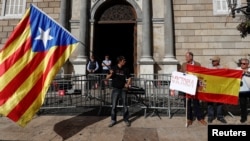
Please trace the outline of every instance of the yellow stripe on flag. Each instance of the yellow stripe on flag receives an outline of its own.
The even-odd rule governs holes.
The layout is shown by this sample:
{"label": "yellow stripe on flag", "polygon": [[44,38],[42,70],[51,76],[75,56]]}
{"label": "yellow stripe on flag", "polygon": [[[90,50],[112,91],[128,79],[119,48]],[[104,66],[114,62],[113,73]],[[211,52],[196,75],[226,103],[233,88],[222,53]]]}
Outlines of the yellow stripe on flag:
{"label": "yellow stripe on flag", "polygon": [[187,65],[187,72],[196,75],[198,78],[197,92],[194,98],[205,101],[210,102],[214,102],[237,105],[238,103],[238,96],[240,87],[240,83],[242,75],[242,70],[224,69],[214,69],[191,65]]}
{"label": "yellow stripe on flag", "polygon": [[33,59],[31,56],[35,56],[36,53],[35,52],[31,52],[29,51],[25,53],[24,56],[17,61],[16,60],[15,64],[11,66],[9,70],[5,72],[3,76],[0,77],[0,82],[6,82],[4,83],[0,83],[0,91],[2,91],[2,89],[6,87],[6,84],[7,86],[9,82],[15,77],[17,73],[21,71],[25,66],[24,64],[23,66],[23,62],[25,62],[25,64],[29,62]]}
{"label": "yellow stripe on flag", "polygon": [[242,80],[235,78],[222,77],[216,76],[207,75],[203,74],[193,73],[195,75],[199,78],[199,81],[202,81],[202,88],[197,90],[200,92],[201,92],[213,94],[221,94],[234,96],[238,96],[240,81]]}
{"label": "yellow stripe on flag", "polygon": [[21,47],[22,44],[26,42],[25,41],[28,39],[26,38],[31,36],[30,33],[31,35],[30,30],[30,26],[28,26],[21,35],[22,36],[20,36],[14,40],[13,41],[9,46],[5,48],[4,52],[0,52],[0,56],[2,59],[0,60],[0,64],[1,64],[8,58],[12,55],[13,55],[16,50]]}

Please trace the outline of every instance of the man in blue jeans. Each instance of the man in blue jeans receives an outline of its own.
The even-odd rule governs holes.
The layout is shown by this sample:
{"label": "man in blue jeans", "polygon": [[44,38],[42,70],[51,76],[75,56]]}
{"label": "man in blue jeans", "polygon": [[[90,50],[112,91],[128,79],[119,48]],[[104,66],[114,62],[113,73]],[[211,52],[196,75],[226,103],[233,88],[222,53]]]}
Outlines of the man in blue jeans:
{"label": "man in blue jeans", "polygon": [[118,64],[113,67],[108,74],[107,73],[106,79],[112,79],[112,88],[113,86],[112,95],[112,103],[111,118],[111,122],[109,125],[109,127],[111,127],[115,125],[117,121],[117,115],[116,117],[117,108],[117,104],[120,97],[122,98],[123,108],[123,119],[126,125],[126,126],[130,126],[129,115],[128,106],[127,108],[127,103],[126,99],[127,99],[126,91],[130,85],[131,83],[131,77],[128,69],[125,67],[124,66],[126,62],[125,57],[121,56],[120,55],[117,59]]}

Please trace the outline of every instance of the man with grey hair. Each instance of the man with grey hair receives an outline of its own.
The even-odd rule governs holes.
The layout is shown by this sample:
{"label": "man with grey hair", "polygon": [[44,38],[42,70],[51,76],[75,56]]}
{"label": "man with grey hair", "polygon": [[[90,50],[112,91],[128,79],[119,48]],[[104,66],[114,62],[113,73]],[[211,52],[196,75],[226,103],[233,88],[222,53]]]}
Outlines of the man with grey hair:
{"label": "man with grey hair", "polygon": [[[188,126],[192,125],[193,121],[193,110],[194,108],[194,112],[196,117],[200,124],[205,125],[207,125],[206,121],[204,120],[204,116],[201,110],[200,105],[200,101],[198,99],[194,98],[187,98],[187,103],[186,101],[187,107],[186,106],[187,110],[187,124],[186,122],[187,126]],[[193,59],[193,53],[191,52],[187,52],[185,55],[186,62],[183,63],[180,70],[181,72],[186,73],[187,66],[188,64],[190,65],[201,66],[201,64]]]}
{"label": "man with grey hair", "polygon": [[243,73],[241,85],[239,95],[239,101],[240,105],[241,117],[240,121],[241,123],[245,123],[247,120],[247,116],[248,114],[247,109],[248,99],[250,96],[250,83],[249,85],[250,77],[249,60],[246,58],[242,58],[240,61],[240,69],[243,70]]}

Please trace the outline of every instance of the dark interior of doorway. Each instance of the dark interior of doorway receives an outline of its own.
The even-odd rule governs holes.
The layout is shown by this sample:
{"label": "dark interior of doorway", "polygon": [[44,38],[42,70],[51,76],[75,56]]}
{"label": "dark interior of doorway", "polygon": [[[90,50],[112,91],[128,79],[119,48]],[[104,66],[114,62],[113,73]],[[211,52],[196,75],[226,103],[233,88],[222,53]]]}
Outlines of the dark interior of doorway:
{"label": "dark interior of doorway", "polygon": [[95,27],[94,37],[93,46],[93,50],[95,57],[98,61],[100,64],[102,60],[103,60],[105,55],[108,54],[109,55],[113,65],[117,64],[116,58],[121,55],[126,57],[126,65],[129,69],[131,73],[134,73],[134,24],[127,23],[125,24],[97,24]]}

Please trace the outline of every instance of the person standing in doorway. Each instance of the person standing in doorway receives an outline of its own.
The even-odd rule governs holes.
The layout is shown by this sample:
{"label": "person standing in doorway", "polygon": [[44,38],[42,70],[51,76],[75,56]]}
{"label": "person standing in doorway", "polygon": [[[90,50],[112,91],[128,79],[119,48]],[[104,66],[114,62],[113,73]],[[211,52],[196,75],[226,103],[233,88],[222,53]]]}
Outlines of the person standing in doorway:
{"label": "person standing in doorway", "polygon": [[[200,124],[201,123],[203,125],[207,125],[206,121],[204,119],[203,113],[201,111],[200,105],[200,101],[198,99],[194,98],[187,98],[187,126],[188,126],[192,125],[193,119],[193,107],[194,109],[194,113],[196,117]],[[186,69],[188,64],[193,65],[200,66],[202,65],[198,62],[193,60],[193,56],[194,56],[192,52],[187,52],[185,55],[186,62],[183,63],[181,67],[181,72],[186,73]]]}
{"label": "person standing in doorway", "polygon": [[98,78],[93,74],[97,73],[97,72],[99,68],[98,62],[96,61],[93,55],[90,57],[90,59],[87,65],[88,79],[89,83],[88,84],[89,86],[88,87],[89,89],[94,88],[94,89],[98,87]]}
{"label": "person standing in doorway", "polygon": [[[208,102],[207,104],[208,116],[208,123],[212,123],[212,122],[215,118],[216,117],[218,118],[216,119],[222,123],[226,123],[228,122],[224,119],[223,112],[223,104],[221,103]],[[207,68],[218,69],[222,68],[220,64],[220,57],[218,56],[214,56],[214,57],[210,59],[211,61],[211,65]],[[215,117],[215,113],[216,111],[216,115]]]}
{"label": "person standing in doorway", "polygon": [[103,80],[104,79],[105,79],[107,73],[108,75],[110,68],[111,70],[111,63],[112,63],[110,59],[109,60],[109,55],[105,55],[105,58],[102,62],[102,72],[103,74],[102,79],[102,89],[104,90],[105,89],[105,85],[108,85],[108,81],[107,80]]}
{"label": "person standing in doorway", "polygon": [[95,59],[94,56],[91,56],[87,66],[87,69],[88,73],[96,73],[98,71],[99,67],[98,63]]}
{"label": "person standing in doorway", "polygon": [[113,87],[112,94],[112,102],[111,117],[111,121],[109,125],[109,127],[110,127],[114,126],[117,122],[117,115],[116,117],[118,99],[121,97],[123,106],[123,119],[126,125],[126,126],[130,126],[129,115],[129,113],[127,105],[127,98],[126,91],[129,87],[131,83],[131,78],[129,70],[125,67],[124,66],[126,62],[125,57],[123,56],[119,56],[117,59],[117,65],[116,65],[109,70],[111,71],[107,74],[106,79],[112,79],[112,89]]}
{"label": "person standing in doorway", "polygon": [[105,55],[105,58],[102,62],[102,73],[107,74],[108,73],[110,68],[111,68],[111,60],[109,59],[109,55]]}

